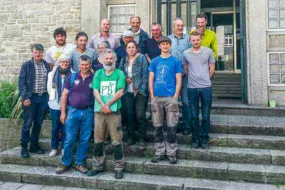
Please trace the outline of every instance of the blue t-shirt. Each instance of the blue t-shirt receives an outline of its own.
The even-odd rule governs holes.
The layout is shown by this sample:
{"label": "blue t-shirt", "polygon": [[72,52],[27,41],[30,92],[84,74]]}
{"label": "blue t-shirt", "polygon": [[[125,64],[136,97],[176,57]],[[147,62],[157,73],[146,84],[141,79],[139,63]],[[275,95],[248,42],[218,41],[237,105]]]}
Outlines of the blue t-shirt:
{"label": "blue t-shirt", "polygon": [[154,73],[154,96],[165,97],[174,96],[176,89],[176,74],[182,72],[182,69],[181,64],[177,58],[173,56],[171,56],[168,58],[162,58],[160,55],[152,60],[149,67],[149,71]]}

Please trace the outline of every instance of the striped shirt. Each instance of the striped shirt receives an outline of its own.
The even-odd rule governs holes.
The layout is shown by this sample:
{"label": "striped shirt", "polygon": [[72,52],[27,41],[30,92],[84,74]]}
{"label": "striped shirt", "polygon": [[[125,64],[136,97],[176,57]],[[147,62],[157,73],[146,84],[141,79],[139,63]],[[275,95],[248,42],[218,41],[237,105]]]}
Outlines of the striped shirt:
{"label": "striped shirt", "polygon": [[40,63],[38,63],[35,61],[34,60],[35,77],[35,79],[33,87],[33,93],[42,93],[47,92],[47,71],[43,62],[42,60]]}

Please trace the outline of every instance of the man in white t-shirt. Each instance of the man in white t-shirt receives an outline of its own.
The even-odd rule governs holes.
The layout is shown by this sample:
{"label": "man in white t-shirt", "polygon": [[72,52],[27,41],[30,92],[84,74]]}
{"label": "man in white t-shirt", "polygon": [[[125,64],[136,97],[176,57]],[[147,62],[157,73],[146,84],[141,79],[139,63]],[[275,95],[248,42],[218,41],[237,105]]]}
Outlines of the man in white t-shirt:
{"label": "man in white t-shirt", "polygon": [[49,63],[51,71],[53,67],[58,65],[59,63],[58,57],[59,58],[61,54],[64,54],[68,56],[69,57],[71,57],[72,53],[76,47],[76,46],[72,44],[66,43],[66,36],[67,38],[66,31],[61,27],[56,29],[55,30],[53,35],[56,42],[56,45],[55,45],[51,47],[47,50],[45,60]]}

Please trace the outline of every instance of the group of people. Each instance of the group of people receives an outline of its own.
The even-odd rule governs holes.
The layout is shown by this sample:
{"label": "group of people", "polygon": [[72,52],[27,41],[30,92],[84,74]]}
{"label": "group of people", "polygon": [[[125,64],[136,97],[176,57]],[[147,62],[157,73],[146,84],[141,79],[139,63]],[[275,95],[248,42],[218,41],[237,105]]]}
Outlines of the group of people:
{"label": "group of people", "polygon": [[[123,131],[122,124],[126,126],[127,139],[124,139],[129,146],[137,143],[140,150],[145,150],[146,132],[146,111],[150,100],[155,143],[155,154],[151,161],[155,163],[168,158],[170,164],[176,164],[177,141],[176,135],[179,118],[179,107],[178,100],[181,96],[182,106],[183,135],[189,135],[192,131],[192,148],[208,148],[210,125],[210,114],[212,98],[211,79],[215,70],[215,59],[217,55],[217,44],[215,33],[206,28],[208,20],[206,14],[199,14],[197,18],[198,29],[190,32],[190,36],[184,33],[184,21],[178,18],[173,20],[173,33],[167,37],[162,35],[162,29],[160,23],[153,23],[151,28],[152,38],[140,28],[141,20],[137,15],[130,18],[131,28],[123,32],[120,39],[110,32],[110,22],[107,18],[102,20],[100,26],[100,33],[94,35],[88,42],[88,36],[83,32],[79,32],[75,38],[76,46],[66,43],[67,34],[63,28],[57,28],[54,32],[54,37],[56,44],[47,50],[44,58],[44,47],[40,44],[35,44],[31,47],[33,57],[22,65],[19,77],[19,88],[23,104],[23,116],[24,120],[21,137],[21,155],[23,159],[29,157],[29,153],[44,154],[44,150],[39,146],[39,136],[45,113],[49,107],[52,123],[51,151],[48,155],[52,157],[60,153],[59,142],[62,141],[62,163],[56,170],[56,174],[62,174],[71,168],[75,145],[78,140],[75,162],[75,169],[80,172],[89,176],[93,176],[103,171],[105,156],[104,146],[106,139],[110,138],[113,148],[114,159],[113,163],[116,179],[123,179],[124,160],[123,141]],[[86,164],[90,138],[94,139],[93,168],[88,171]],[[200,127],[199,116],[199,100],[201,100],[202,116],[202,124]],[[166,139],[163,128],[166,119]]]}

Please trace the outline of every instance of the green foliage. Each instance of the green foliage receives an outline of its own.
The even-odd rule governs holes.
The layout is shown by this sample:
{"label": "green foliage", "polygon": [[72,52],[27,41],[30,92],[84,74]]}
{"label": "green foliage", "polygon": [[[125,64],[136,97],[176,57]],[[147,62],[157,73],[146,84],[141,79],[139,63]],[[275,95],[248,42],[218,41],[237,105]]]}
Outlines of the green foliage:
{"label": "green foliage", "polygon": [[16,103],[15,97],[15,93],[17,93],[17,83],[15,82],[9,82],[4,81],[0,82],[0,118],[6,118],[10,117],[13,110],[13,108]]}

